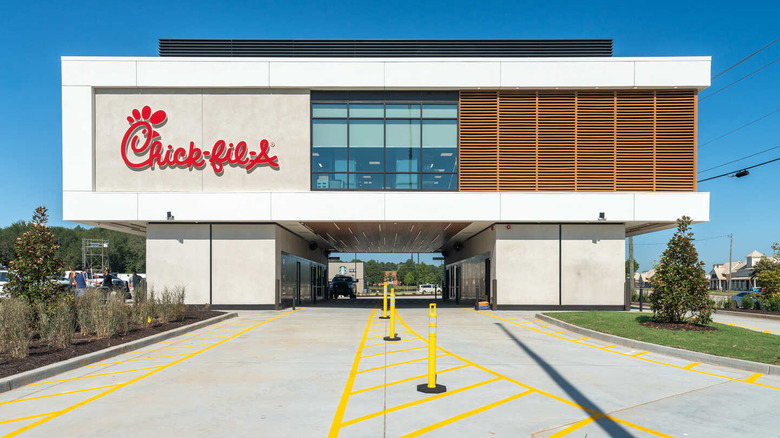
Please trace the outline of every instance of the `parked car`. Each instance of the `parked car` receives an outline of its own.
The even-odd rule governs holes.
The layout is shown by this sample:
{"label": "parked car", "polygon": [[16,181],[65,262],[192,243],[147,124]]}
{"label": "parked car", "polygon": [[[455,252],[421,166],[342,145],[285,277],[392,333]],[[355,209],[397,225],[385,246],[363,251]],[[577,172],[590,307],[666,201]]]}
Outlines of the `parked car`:
{"label": "parked car", "polygon": [[3,290],[6,283],[7,284],[9,279],[7,270],[3,269],[4,270],[0,270],[0,297],[5,297],[8,295],[3,292]]}
{"label": "parked car", "polygon": [[351,299],[356,299],[356,286],[354,278],[350,276],[338,275],[333,278],[330,287],[330,294],[331,298],[338,298],[342,296],[348,297]]}
{"label": "parked car", "polygon": [[432,284],[422,284],[418,286],[418,293],[425,294],[430,294],[441,293],[441,289],[438,285]]}
{"label": "parked car", "polygon": [[742,302],[744,297],[748,295],[760,295],[763,293],[759,292],[746,291],[744,292],[740,292],[736,294],[731,297],[738,307],[742,308]]}

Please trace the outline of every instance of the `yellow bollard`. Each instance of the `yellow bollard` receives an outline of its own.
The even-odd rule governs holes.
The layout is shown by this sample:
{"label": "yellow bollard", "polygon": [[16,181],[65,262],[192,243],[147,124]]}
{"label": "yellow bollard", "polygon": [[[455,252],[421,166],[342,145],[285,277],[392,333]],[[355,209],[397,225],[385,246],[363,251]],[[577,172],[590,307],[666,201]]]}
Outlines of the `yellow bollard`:
{"label": "yellow bollard", "polygon": [[389,319],[388,315],[387,304],[387,282],[384,282],[383,303],[383,316],[380,316],[379,319]]}
{"label": "yellow bollard", "polygon": [[436,383],[436,347],[437,323],[436,304],[432,302],[429,306],[429,333],[428,370],[427,383],[417,385],[417,391],[425,393],[441,393],[446,392],[446,387]]}
{"label": "yellow bollard", "polygon": [[395,320],[396,312],[395,301],[394,288],[391,288],[390,309],[390,333],[393,336],[387,336],[383,338],[386,341],[398,341],[401,339],[395,331]]}

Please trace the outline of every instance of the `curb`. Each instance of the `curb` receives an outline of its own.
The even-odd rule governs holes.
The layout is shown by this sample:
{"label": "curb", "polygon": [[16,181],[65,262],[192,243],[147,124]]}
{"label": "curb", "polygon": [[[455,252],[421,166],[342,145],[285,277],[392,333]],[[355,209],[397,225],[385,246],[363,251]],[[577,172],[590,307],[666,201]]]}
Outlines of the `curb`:
{"label": "curb", "polygon": [[692,361],[733,368],[745,371],[770,375],[780,375],[780,366],[727,357],[720,356],[650,343],[621,337],[604,333],[574,325],[537,312],[535,318],[557,325],[570,331],[603,341],[635,349],[639,349],[650,352],[662,354]]}
{"label": "curb", "polygon": [[198,322],[160,333],[147,337],[76,357],[0,379],[0,394],[29,384],[44,379],[128,352],[140,349],[149,345],[193,331],[238,316],[236,312],[231,312]]}
{"label": "curb", "polygon": [[780,320],[780,315],[765,314],[757,313],[743,312],[733,311],[725,309],[718,309],[715,314],[722,313],[728,315],[737,316],[747,318],[754,318],[776,320]]}

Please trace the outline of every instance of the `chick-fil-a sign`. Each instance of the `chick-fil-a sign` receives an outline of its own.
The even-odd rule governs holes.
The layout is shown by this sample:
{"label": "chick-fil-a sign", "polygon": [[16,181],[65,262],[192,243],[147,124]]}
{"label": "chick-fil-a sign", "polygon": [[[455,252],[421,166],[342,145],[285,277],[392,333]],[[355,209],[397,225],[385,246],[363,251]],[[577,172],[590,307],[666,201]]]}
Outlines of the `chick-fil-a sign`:
{"label": "chick-fil-a sign", "polygon": [[264,138],[259,144],[259,151],[250,151],[245,140],[234,144],[219,139],[210,150],[203,151],[191,141],[188,148],[163,145],[158,129],[167,123],[167,115],[162,109],[152,113],[150,106],[144,106],[141,111],[137,109],[132,110],[132,116],[126,117],[130,125],[122,139],[121,152],[123,160],[128,167],[139,170],[156,167],[163,169],[171,167],[176,168],[202,169],[209,163],[216,174],[221,175],[226,165],[244,168],[248,173],[257,167],[267,165],[274,169],[279,167],[277,155],[269,156],[269,149],[275,145]]}

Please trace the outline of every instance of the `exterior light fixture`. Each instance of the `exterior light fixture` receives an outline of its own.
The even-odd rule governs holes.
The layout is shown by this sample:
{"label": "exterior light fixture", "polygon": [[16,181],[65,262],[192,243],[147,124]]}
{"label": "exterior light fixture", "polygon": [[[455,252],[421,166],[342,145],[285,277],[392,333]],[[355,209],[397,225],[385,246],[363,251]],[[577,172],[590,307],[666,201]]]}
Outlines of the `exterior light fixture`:
{"label": "exterior light fixture", "polygon": [[167,218],[165,219],[170,220],[172,220],[170,221],[174,220],[174,216],[172,215],[171,211],[168,211],[167,214]]}
{"label": "exterior light fixture", "polygon": [[606,221],[606,219],[605,212],[600,212],[599,215],[598,220],[601,221]]}

